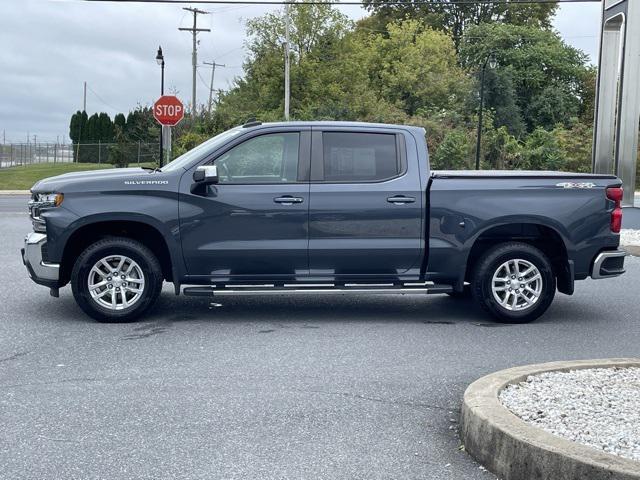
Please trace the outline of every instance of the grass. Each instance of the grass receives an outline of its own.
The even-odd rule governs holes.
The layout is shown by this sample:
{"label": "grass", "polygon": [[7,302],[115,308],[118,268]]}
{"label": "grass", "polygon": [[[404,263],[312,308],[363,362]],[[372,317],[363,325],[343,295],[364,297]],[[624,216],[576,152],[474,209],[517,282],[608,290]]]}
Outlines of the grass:
{"label": "grass", "polygon": [[[0,169],[0,190],[29,190],[38,180],[49,177],[71,172],[102,169],[114,167],[110,164],[80,163],[42,163],[32,165],[11,167]],[[132,167],[138,164],[131,164]]]}

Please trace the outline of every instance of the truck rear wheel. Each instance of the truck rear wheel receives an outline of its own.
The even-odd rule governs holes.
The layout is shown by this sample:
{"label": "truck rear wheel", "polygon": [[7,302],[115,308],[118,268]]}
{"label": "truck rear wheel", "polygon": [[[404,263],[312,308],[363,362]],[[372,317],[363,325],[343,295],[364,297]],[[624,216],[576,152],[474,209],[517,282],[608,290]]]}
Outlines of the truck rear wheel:
{"label": "truck rear wheel", "polygon": [[550,262],[543,252],[528,244],[516,242],[499,244],[487,251],[477,264],[471,284],[473,296],[483,309],[489,313],[498,321],[504,323],[526,323],[534,320],[543,314],[553,301],[556,289],[556,279]]}
{"label": "truck rear wheel", "polygon": [[141,315],[155,303],[161,291],[163,279],[161,267],[153,252],[140,242],[127,238],[113,237],[100,240],[85,249],[78,258],[72,271],[71,281],[74,298],[83,311],[96,320],[103,322],[125,322],[133,320]]}

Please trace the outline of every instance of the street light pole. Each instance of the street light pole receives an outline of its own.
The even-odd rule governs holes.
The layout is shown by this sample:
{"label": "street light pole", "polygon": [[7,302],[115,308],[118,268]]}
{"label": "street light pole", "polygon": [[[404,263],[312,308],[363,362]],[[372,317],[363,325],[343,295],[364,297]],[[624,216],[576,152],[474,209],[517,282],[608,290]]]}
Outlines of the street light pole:
{"label": "street light pole", "polygon": [[497,61],[494,52],[490,52],[483,64],[481,72],[480,87],[480,100],[478,117],[477,138],[476,148],[475,169],[480,170],[481,143],[482,135],[483,110],[484,104],[484,85],[486,68],[489,63],[490,69],[495,69],[497,65]]}
{"label": "street light pole", "polygon": [[[165,95],[164,94],[164,70],[165,64],[162,49],[160,45],[159,47],[156,58],[157,63],[161,66],[161,96]],[[160,148],[159,152],[160,154],[159,163],[159,167],[163,167],[163,146],[164,128],[165,127],[161,126],[160,139]]]}

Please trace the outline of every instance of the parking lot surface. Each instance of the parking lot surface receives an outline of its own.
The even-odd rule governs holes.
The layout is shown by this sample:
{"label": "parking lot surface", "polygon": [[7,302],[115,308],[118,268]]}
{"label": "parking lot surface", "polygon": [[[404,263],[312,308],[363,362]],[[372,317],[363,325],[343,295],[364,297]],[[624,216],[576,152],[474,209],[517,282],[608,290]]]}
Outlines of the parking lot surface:
{"label": "parking lot surface", "polygon": [[223,297],[212,307],[206,299],[176,297],[168,284],[156,308],[140,323],[113,325],[94,323],[75,305],[69,287],[62,289],[60,299],[50,297],[47,290],[29,281],[18,251],[29,228],[24,197],[0,197],[0,260],[3,269],[0,278],[0,478],[15,479],[419,479],[494,479],[462,451],[456,431],[461,397],[467,385],[482,375],[512,366],[556,360],[637,356],[640,337],[640,258],[627,258],[627,274],[614,280],[579,282],[574,297],[559,295],[545,316],[533,324],[508,326],[493,323],[469,301],[440,296]]}

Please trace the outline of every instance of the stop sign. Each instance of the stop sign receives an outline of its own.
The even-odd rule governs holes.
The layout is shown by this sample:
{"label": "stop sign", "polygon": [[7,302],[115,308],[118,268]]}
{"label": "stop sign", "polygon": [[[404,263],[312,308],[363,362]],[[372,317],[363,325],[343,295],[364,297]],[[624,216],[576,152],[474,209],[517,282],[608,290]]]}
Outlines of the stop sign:
{"label": "stop sign", "polygon": [[153,108],[153,113],[154,117],[161,125],[168,126],[174,126],[182,120],[184,116],[184,107],[181,101],[175,96],[164,95],[155,102]]}

